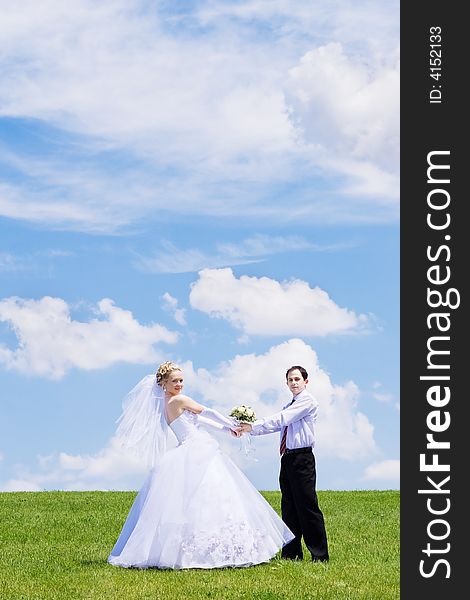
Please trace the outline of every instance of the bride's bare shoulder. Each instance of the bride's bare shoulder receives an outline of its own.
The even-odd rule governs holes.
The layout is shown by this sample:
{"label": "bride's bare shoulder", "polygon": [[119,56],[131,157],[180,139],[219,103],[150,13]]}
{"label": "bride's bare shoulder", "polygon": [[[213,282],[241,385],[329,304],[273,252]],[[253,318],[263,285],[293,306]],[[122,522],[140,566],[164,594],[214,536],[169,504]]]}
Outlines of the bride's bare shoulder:
{"label": "bride's bare shoulder", "polygon": [[176,404],[180,404],[183,405],[189,402],[192,402],[192,400],[189,396],[182,394],[173,395],[169,402]]}

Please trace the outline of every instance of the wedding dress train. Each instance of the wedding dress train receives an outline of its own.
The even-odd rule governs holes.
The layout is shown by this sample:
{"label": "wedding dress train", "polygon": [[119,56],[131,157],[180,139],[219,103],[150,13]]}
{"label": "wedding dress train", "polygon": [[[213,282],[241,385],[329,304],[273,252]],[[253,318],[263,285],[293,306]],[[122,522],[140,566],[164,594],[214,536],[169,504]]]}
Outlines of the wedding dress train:
{"label": "wedding dress train", "polygon": [[151,471],[133,504],[117,541],[108,559],[109,563],[121,567],[185,569],[189,568],[244,567],[270,561],[281,547],[295,537],[273,509],[229,457],[222,453],[216,440],[199,425],[198,415],[185,411],[169,425],[180,445],[165,453]]}

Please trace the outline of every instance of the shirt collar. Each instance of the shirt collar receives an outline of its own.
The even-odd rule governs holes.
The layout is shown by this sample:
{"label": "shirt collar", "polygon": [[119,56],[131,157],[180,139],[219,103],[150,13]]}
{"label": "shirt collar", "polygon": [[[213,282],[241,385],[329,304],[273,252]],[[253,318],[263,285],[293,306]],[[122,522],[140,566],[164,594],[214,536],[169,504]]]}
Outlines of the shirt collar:
{"label": "shirt collar", "polygon": [[306,389],[302,390],[302,391],[297,393],[297,394],[293,396],[292,401],[296,400],[296,399],[306,391]]}

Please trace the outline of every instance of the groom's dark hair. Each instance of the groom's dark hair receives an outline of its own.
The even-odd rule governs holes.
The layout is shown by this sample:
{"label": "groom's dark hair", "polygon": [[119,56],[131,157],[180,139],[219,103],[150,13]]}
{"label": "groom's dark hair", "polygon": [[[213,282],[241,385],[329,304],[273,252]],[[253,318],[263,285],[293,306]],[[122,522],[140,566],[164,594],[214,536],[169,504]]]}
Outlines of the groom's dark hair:
{"label": "groom's dark hair", "polygon": [[294,370],[299,370],[301,374],[304,381],[308,379],[308,374],[305,368],[301,366],[297,365],[294,365],[287,370],[286,375],[286,379],[287,381],[290,372]]}

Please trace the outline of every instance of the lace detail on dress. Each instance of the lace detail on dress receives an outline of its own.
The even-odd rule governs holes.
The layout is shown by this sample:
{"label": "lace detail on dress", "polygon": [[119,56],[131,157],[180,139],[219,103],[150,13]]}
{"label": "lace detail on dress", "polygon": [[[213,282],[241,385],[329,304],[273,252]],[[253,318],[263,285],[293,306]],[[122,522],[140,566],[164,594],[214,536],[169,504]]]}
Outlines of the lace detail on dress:
{"label": "lace detail on dress", "polygon": [[155,567],[166,569],[244,567],[267,562],[294,536],[274,510],[232,461],[221,452],[216,440],[198,424],[196,415],[185,411],[169,425],[180,445],[163,455],[148,477],[134,502],[118,539],[108,559],[112,565],[142,568]]}
{"label": "lace detail on dress", "polygon": [[237,565],[254,563],[259,559],[259,555],[263,548],[264,539],[266,535],[262,530],[250,528],[245,521],[237,522],[229,519],[224,527],[216,534],[212,531],[197,530],[184,537],[181,544],[182,553],[184,557],[183,561],[193,563],[207,563],[209,558],[215,564]]}

